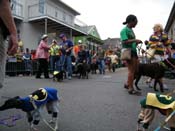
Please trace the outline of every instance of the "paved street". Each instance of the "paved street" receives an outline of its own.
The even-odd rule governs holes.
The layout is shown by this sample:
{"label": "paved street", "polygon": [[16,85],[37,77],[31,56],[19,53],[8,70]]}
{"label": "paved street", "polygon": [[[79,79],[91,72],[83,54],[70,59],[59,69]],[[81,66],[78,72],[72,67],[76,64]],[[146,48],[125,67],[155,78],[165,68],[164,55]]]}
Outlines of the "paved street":
{"label": "paved street", "polygon": [[[1,99],[0,104],[2,104],[5,99],[4,97],[11,97],[19,95],[23,97],[29,94],[35,90],[46,86],[50,87],[54,87],[59,90],[59,94],[61,98],[59,118],[59,131],[136,131],[137,116],[139,112],[140,107],[139,102],[141,98],[143,98],[148,91],[153,92],[153,89],[146,87],[148,86],[144,83],[144,79],[140,80],[139,84],[142,89],[142,95],[140,96],[128,95],[127,91],[123,88],[123,84],[127,76],[126,69],[119,69],[114,73],[106,73],[106,75],[90,75],[88,80],[84,79],[73,78],[72,80],[64,80],[64,82],[58,83],[59,82],[54,82],[50,79],[35,79],[35,76],[29,77],[21,77],[23,76],[15,77],[7,77],[6,80],[5,87],[0,90]],[[16,126],[8,127],[0,124],[0,131],[24,131],[29,129],[29,127],[25,115],[25,113],[19,110],[13,109],[0,112],[0,119],[7,118],[8,116],[20,114],[22,117],[20,120],[16,121]],[[153,122],[150,129],[151,130],[155,129],[164,117],[158,117]],[[38,127],[39,131],[51,131],[42,121]],[[173,80],[166,80],[165,82],[171,90],[173,87]],[[42,116],[48,120],[50,119],[47,114],[43,113]],[[165,131],[164,129],[160,131]]]}

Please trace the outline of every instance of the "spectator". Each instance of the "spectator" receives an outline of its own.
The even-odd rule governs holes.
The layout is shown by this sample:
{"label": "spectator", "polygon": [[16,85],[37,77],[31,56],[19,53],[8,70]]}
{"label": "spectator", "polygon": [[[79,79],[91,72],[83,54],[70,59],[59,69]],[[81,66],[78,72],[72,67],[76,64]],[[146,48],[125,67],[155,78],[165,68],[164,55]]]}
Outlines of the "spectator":
{"label": "spectator", "polygon": [[[154,62],[158,62],[162,61],[168,57],[169,56],[171,56],[170,46],[171,42],[168,38],[168,35],[167,34],[163,32],[163,26],[160,24],[155,24],[153,28],[153,33],[150,37],[148,42],[147,40],[145,43],[147,46],[147,50],[148,48],[147,55],[149,59],[150,57],[150,61],[153,63]],[[146,81],[149,85],[151,83],[152,79],[150,78]],[[168,53],[167,55],[165,54]]]}
{"label": "spectator", "polygon": [[[153,28],[154,33],[151,35],[147,45],[148,50],[150,48],[154,50],[155,51],[151,54],[147,54],[149,55],[147,56],[152,57],[152,62],[157,62],[161,61],[165,59],[166,51],[168,54],[170,48],[169,47],[171,43],[172,42],[168,39],[168,35],[167,34],[163,32],[163,26],[160,24],[155,24]],[[148,56],[150,55],[152,55],[152,56]],[[169,54],[168,55],[169,57]]]}
{"label": "spectator", "polygon": [[105,63],[107,66],[109,72],[111,72],[112,66],[111,60],[112,50],[110,49],[108,49],[105,54],[106,54]]}
{"label": "spectator", "polygon": [[20,37],[18,40],[18,49],[20,52],[24,52],[24,45]]}
{"label": "spectator", "polygon": [[32,48],[31,53],[31,57],[32,61],[35,61],[36,59],[36,50],[33,50]]}
{"label": "spectator", "polygon": [[47,42],[48,42],[48,35],[44,34],[42,37],[42,39],[39,44],[36,52],[36,57],[38,61],[38,65],[39,63],[37,71],[36,78],[41,78],[42,71],[43,73],[44,71],[44,76],[47,80],[49,77],[48,64],[49,54],[48,52],[50,48],[52,45],[49,46]]}
{"label": "spectator", "polygon": [[111,62],[112,71],[115,72],[116,67],[118,64],[118,59],[119,59],[117,55],[116,55],[114,51],[113,50],[111,56],[110,54]]}
{"label": "spectator", "polygon": [[128,74],[128,79],[126,84],[125,85],[126,88],[128,88],[128,93],[131,94],[135,94],[139,93],[135,91],[133,87],[134,75],[138,67],[138,57],[136,48],[137,44],[142,43],[142,41],[138,39],[136,39],[134,32],[132,29],[133,28],[136,26],[138,21],[136,16],[134,15],[128,15],[125,22],[122,23],[125,25],[127,25],[121,30],[120,35],[123,49],[124,48],[130,48],[131,50],[131,59],[129,60],[127,60]]}
{"label": "spectator", "polygon": [[17,40],[17,32],[15,24],[11,11],[10,7],[10,3],[9,0],[0,0],[0,77],[0,88],[4,87],[3,86],[4,79],[5,73],[6,57],[5,38],[6,39],[8,35],[9,37],[8,51],[7,51],[9,55],[14,55],[16,53],[18,45]]}
{"label": "spectator", "polygon": [[85,46],[83,45],[79,45],[79,49],[78,53],[77,62],[80,63],[87,62],[87,53],[85,49]]}
{"label": "spectator", "polygon": [[73,46],[73,42],[66,37],[65,34],[60,34],[60,36],[59,36],[62,41],[61,45],[60,43],[61,48],[61,52],[62,54],[61,58],[61,62],[63,66],[64,69],[65,67],[66,65],[66,70],[68,74],[67,75],[69,80],[71,79],[72,75],[72,58],[71,58]]}
{"label": "spectator", "polygon": [[82,44],[82,40],[78,40],[78,44],[74,45],[73,50],[75,58],[77,58],[79,50],[79,45]]}
{"label": "spectator", "polygon": [[101,48],[103,47],[99,47],[99,49],[97,53],[98,61],[98,63],[100,74],[105,74],[105,51]]}
{"label": "spectator", "polygon": [[25,66],[25,71],[26,75],[30,75],[30,74],[32,70],[32,64],[31,59],[31,55],[28,48],[26,48],[26,52],[23,54],[23,58]]}
{"label": "spectator", "polygon": [[56,71],[60,71],[59,67],[60,55],[61,55],[60,50],[60,46],[58,45],[56,40],[53,40],[52,43],[52,45],[49,51],[50,55],[50,67],[52,72],[54,72],[56,69]]}

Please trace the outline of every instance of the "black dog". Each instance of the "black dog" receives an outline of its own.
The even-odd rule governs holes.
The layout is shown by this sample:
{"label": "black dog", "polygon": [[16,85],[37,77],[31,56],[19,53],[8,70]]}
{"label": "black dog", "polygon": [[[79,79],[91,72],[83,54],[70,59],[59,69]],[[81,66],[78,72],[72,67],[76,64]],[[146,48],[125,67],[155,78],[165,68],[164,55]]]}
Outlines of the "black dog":
{"label": "black dog", "polygon": [[66,75],[65,71],[54,71],[53,74],[53,81],[62,81],[63,80],[65,75]]}
{"label": "black dog", "polygon": [[27,113],[28,123],[29,121],[31,130],[32,130],[36,129],[32,126],[34,125],[37,125],[39,123],[41,115],[40,113],[44,106],[46,106],[47,110],[49,114],[52,114],[52,121],[50,122],[55,122],[55,126],[54,129],[55,131],[58,129],[57,120],[59,101],[59,100],[58,96],[57,91],[55,88],[47,87],[45,88],[41,88],[34,92],[30,95],[26,97],[22,98],[18,96],[11,98],[6,101],[5,102],[1,107],[0,105],[0,111],[1,111],[14,108],[19,109]]}
{"label": "black dog", "polygon": [[90,72],[90,68],[89,64],[88,64],[85,62],[81,63],[78,63],[77,66],[77,74],[79,74],[78,78],[87,78],[88,80],[88,73]]}
{"label": "black dog", "polygon": [[142,90],[138,87],[138,83],[142,75],[143,76],[148,76],[152,78],[153,79],[155,79],[154,84],[154,90],[157,91],[159,91],[156,88],[157,83],[159,83],[161,93],[162,92],[164,92],[162,80],[161,82],[161,78],[163,78],[166,70],[172,68],[172,64],[173,65],[175,64],[175,60],[171,58],[169,58],[161,62],[157,63],[143,64],[139,64],[137,72],[135,75],[135,85],[137,89],[138,90]]}
{"label": "black dog", "polygon": [[91,63],[90,67],[91,69],[91,73],[93,74],[97,74],[98,64],[96,63]]}

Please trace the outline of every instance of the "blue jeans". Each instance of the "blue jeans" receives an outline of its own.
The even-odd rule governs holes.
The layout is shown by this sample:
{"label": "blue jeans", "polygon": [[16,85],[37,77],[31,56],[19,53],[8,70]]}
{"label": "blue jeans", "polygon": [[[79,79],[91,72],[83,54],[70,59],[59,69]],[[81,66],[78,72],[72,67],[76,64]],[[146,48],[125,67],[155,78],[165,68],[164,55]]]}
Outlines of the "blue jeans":
{"label": "blue jeans", "polygon": [[58,68],[59,58],[60,60],[59,56],[50,56],[50,70],[53,71],[58,70],[59,72]]}
{"label": "blue jeans", "polygon": [[68,76],[72,76],[72,60],[71,56],[66,56],[66,60],[65,58],[66,62],[65,60],[66,64],[66,69],[68,73]]}
{"label": "blue jeans", "polygon": [[104,59],[99,59],[98,63],[99,61],[98,66],[100,73],[101,75],[102,73],[105,74],[105,63]]}
{"label": "blue jeans", "polygon": [[57,64],[58,64],[59,70],[61,71],[65,70],[65,65],[66,67],[65,62],[65,57],[66,59],[65,55],[61,55],[60,60]]}
{"label": "blue jeans", "polygon": [[68,72],[68,76],[72,76],[72,61],[71,56],[68,56],[62,55],[60,60],[61,66],[61,70],[66,70]]}

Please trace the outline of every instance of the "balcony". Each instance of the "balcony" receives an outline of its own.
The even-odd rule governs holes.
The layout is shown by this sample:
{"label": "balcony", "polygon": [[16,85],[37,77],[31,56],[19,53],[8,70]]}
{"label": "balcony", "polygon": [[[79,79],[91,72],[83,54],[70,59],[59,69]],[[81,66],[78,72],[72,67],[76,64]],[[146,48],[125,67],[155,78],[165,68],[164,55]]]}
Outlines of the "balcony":
{"label": "balcony", "polygon": [[74,20],[75,22],[75,15],[74,15],[67,11],[56,5],[50,5],[50,3],[44,2],[41,3],[33,5],[30,5],[28,8],[28,17],[30,22],[38,23],[41,24],[45,25],[45,19],[47,19],[47,26],[54,29],[58,30],[62,32],[66,32],[69,33],[70,29],[73,31],[73,34],[80,35],[86,35],[86,31],[82,28],[76,25],[75,26]]}
{"label": "balcony", "polygon": [[16,0],[12,0],[12,13],[14,17],[15,18],[21,20],[25,19],[24,18],[23,13],[23,5],[22,4],[17,2]]}

